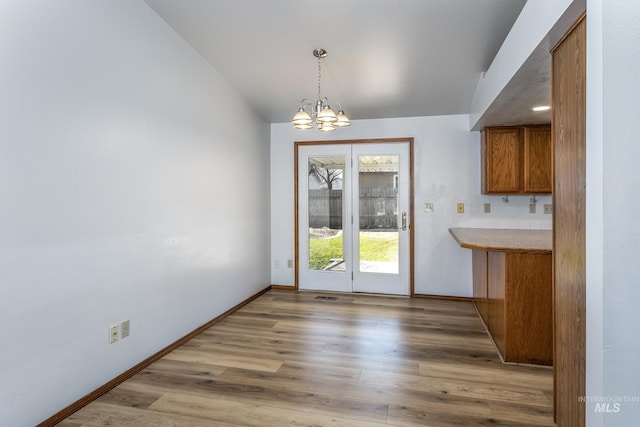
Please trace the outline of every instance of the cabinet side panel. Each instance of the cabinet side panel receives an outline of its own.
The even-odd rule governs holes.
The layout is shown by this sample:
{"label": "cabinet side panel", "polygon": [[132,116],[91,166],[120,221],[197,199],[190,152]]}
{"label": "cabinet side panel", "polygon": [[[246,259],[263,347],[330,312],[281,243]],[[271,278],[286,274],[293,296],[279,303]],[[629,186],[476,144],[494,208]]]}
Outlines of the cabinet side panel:
{"label": "cabinet side panel", "polygon": [[505,320],[504,316],[505,300],[505,254],[501,252],[488,252],[488,316],[489,320],[488,325],[491,335],[500,353],[504,359],[505,351]]}
{"label": "cabinet side panel", "polygon": [[487,274],[487,252],[479,250],[472,250],[473,282],[473,301],[480,315],[486,324],[488,324],[488,305]]}
{"label": "cabinet side panel", "polygon": [[585,395],[586,311],[585,221],[586,151],[586,21],[584,18],[552,53],[553,128],[554,200],[553,226],[554,232],[553,259],[554,271],[554,373],[556,421],[559,427],[581,427],[585,425],[585,403],[578,398]]}

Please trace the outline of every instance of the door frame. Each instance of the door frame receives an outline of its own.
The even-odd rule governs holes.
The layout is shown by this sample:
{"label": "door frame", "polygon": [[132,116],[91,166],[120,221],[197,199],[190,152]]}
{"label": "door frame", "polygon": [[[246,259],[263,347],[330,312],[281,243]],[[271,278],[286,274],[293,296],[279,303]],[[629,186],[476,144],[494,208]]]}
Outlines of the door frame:
{"label": "door frame", "polygon": [[337,140],[299,141],[294,141],[294,256],[294,290],[299,290],[299,219],[298,215],[299,207],[298,165],[299,162],[298,153],[299,146],[328,145],[381,144],[408,143],[409,149],[409,256],[409,297],[415,297],[414,280],[414,172],[413,153],[414,137],[403,137],[401,138],[377,138],[371,139]]}

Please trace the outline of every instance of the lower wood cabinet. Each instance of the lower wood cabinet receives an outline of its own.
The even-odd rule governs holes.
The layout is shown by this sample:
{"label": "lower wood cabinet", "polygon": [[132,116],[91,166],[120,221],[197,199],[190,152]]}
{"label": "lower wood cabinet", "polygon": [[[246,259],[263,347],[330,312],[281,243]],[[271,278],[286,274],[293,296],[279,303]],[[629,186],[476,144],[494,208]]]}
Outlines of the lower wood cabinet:
{"label": "lower wood cabinet", "polygon": [[474,302],[502,358],[506,362],[553,365],[552,260],[550,253],[500,252],[473,250],[473,274]]}

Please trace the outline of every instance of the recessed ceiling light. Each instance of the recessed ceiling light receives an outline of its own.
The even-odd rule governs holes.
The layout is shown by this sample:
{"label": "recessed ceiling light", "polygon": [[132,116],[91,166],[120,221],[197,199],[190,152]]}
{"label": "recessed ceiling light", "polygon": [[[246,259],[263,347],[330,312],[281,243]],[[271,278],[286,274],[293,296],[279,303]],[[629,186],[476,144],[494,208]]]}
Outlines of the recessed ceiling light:
{"label": "recessed ceiling light", "polygon": [[532,110],[538,112],[543,111],[547,111],[551,109],[551,107],[547,105],[542,105],[544,106],[537,106],[532,108]]}

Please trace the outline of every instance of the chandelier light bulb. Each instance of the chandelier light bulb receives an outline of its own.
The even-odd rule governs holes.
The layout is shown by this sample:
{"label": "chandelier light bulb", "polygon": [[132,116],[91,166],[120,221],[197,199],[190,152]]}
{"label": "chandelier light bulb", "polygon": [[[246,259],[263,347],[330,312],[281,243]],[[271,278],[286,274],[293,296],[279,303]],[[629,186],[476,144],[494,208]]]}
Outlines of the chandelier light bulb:
{"label": "chandelier light bulb", "polygon": [[[309,114],[305,111],[304,111],[303,107],[300,107],[298,111],[294,117],[292,121],[292,123],[296,128],[300,128],[300,127],[297,126],[304,126],[309,125],[309,127],[312,123],[312,120]],[[307,127],[302,127],[302,128],[306,128]]]}
{"label": "chandelier light bulb", "polygon": [[294,128],[299,129],[309,129],[313,128],[312,124],[294,124]]}
{"label": "chandelier light bulb", "polygon": [[337,117],[335,113],[329,106],[325,106],[322,110],[318,115],[317,120],[324,123],[332,123],[336,121],[337,121]]}
{"label": "chandelier light bulb", "polygon": [[351,124],[350,120],[349,119],[346,115],[343,110],[339,110],[338,115],[337,113],[337,118],[336,122],[333,123],[333,126],[342,127],[350,126]]}
{"label": "chandelier light bulb", "polygon": [[323,132],[330,132],[335,130],[337,128],[330,123],[326,122],[318,122],[317,125],[317,130]]}

